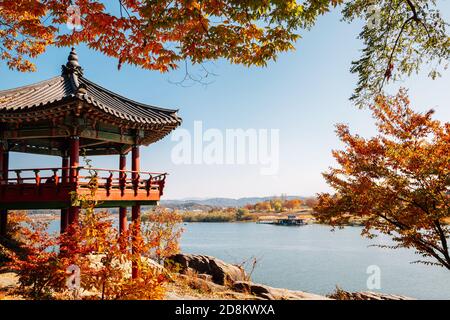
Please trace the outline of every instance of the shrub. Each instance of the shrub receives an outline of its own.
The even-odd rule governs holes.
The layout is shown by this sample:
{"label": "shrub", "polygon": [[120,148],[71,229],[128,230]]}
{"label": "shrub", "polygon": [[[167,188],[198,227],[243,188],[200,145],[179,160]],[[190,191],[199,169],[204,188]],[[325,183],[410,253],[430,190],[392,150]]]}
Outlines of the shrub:
{"label": "shrub", "polygon": [[[58,236],[48,235],[45,224],[32,222],[18,225],[16,231],[23,240],[20,246],[24,254],[13,254],[8,266],[17,271],[19,276],[19,291],[27,297],[35,299],[81,297],[76,293],[83,293],[83,298],[98,299],[161,299],[164,295],[164,285],[168,278],[157,265],[149,261],[148,257],[155,257],[160,260],[166,256],[175,253],[178,249],[178,240],[181,233],[175,226],[181,219],[175,214],[164,213],[152,215],[152,221],[141,226],[141,221],[132,222],[128,231],[121,234],[114,228],[108,212],[95,212],[95,192],[97,188],[97,179],[94,172],[90,184],[91,193],[81,197],[76,194],[71,195],[73,202],[82,207],[79,224],[69,226],[67,232]],[[80,271],[80,288],[73,291],[68,290],[66,283],[68,276],[67,270],[70,265],[76,265]],[[137,271],[136,277],[132,277],[132,269]],[[92,294],[86,296],[86,291]]]}

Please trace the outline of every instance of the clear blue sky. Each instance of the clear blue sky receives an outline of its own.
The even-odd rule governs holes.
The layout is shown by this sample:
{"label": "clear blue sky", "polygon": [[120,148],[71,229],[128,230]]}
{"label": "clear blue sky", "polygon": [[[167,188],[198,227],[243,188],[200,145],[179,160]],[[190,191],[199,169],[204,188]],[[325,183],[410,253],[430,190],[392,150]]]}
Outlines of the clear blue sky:
{"label": "clear blue sky", "polygon": [[[350,62],[358,56],[362,45],[357,38],[361,26],[356,23],[350,25],[340,21],[340,14],[336,12],[320,18],[316,26],[298,42],[296,51],[280,55],[277,61],[269,64],[266,68],[247,68],[220,61],[210,66],[217,75],[213,83],[205,86],[180,87],[169,82],[181,80],[183,72],[172,72],[165,75],[124,65],[121,70],[117,71],[117,61],[81,46],[77,47],[80,63],[85,70],[85,76],[107,88],[133,99],[146,103],[171,108],[179,108],[183,123],[182,127],[192,131],[194,120],[202,120],[204,128],[280,129],[280,168],[277,176],[260,176],[259,167],[254,165],[174,165],[171,160],[171,151],[175,144],[169,137],[142,150],[141,169],[152,171],[166,171],[170,173],[164,199],[174,199],[190,197],[224,197],[267,196],[285,194],[306,196],[329,190],[320,173],[334,164],[330,151],[341,146],[334,132],[334,124],[339,122],[348,123],[353,131],[369,137],[375,133],[373,123],[368,110],[359,110],[348,101],[356,82],[356,76],[349,73]],[[434,81],[423,75],[415,76],[400,84],[410,88],[410,95],[416,109],[421,110],[432,108],[436,109],[436,117],[445,121],[450,121],[450,75],[447,71],[442,78]],[[15,87],[50,78],[60,73],[60,66],[66,62],[69,48],[51,48],[37,59],[38,72],[25,74],[8,70],[4,64],[0,65],[0,89]],[[18,168],[60,165],[60,158],[13,153],[11,160],[11,168]],[[94,165],[115,168],[119,165],[117,156],[94,157]],[[441,6],[448,22],[450,14],[450,1],[441,1]]]}

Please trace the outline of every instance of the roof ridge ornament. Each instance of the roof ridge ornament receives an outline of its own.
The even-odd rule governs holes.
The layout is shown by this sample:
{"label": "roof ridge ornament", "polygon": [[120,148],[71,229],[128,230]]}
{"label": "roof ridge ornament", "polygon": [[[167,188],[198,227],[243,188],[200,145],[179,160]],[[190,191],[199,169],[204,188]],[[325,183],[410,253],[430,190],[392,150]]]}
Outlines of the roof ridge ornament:
{"label": "roof ridge ornament", "polygon": [[87,86],[83,83],[79,83],[78,87],[77,88],[77,92],[75,93],[82,95],[86,94],[87,92]]}
{"label": "roof ridge ornament", "polygon": [[78,60],[78,56],[76,52],[74,47],[72,47],[68,58],[67,64],[62,66],[62,74],[76,74],[82,76],[83,74],[83,70],[81,66],[79,65]]}

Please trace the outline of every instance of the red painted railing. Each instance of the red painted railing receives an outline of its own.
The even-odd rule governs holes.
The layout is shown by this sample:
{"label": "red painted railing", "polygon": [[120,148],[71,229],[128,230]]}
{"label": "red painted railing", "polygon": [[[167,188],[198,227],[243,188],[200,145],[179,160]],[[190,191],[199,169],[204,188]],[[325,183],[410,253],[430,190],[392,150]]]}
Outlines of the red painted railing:
{"label": "red painted railing", "polygon": [[140,171],[118,170],[86,167],[67,167],[63,168],[44,168],[22,169],[16,169],[8,170],[8,180],[1,179],[2,175],[0,170],[0,186],[27,186],[34,185],[39,188],[41,185],[52,186],[76,185],[77,188],[88,188],[94,176],[97,181],[99,189],[106,189],[107,194],[114,189],[119,189],[122,195],[126,192],[132,192],[137,193],[144,190],[150,195],[151,190],[159,190],[160,197],[163,193],[167,173],[150,172]]}

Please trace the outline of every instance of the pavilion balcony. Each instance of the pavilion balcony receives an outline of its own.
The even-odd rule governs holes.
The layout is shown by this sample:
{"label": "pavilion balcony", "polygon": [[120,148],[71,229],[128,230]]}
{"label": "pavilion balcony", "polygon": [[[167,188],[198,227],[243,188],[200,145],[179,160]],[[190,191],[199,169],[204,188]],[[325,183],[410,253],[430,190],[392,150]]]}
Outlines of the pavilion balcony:
{"label": "pavilion balcony", "polygon": [[[126,232],[128,224],[128,208],[131,208],[131,221],[136,222],[140,219],[141,205],[156,205],[163,193],[166,174],[140,171],[140,147],[149,145],[162,139],[181,124],[181,119],[177,113],[178,109],[167,109],[135,101],[107,89],[85,77],[83,68],[79,65],[77,52],[72,48],[60,75],[29,85],[0,91],[0,238],[6,236],[8,227],[8,210],[47,209],[60,209],[61,233],[66,232],[69,226],[78,223],[80,204],[72,201],[73,194],[90,195],[90,186],[94,175],[97,187],[94,198],[97,202],[97,207],[117,207],[119,211],[119,233]],[[60,157],[61,163],[58,168],[38,168],[10,170],[10,156],[13,152],[54,156]],[[119,155],[117,170],[80,167],[80,154],[89,157],[94,156]],[[132,163],[127,167],[126,160],[129,153]]]}
{"label": "pavilion balcony", "polygon": [[96,189],[93,198],[98,201],[98,207],[126,207],[136,205],[156,205],[163,193],[167,173],[103,169],[86,167],[65,167],[63,168],[40,168],[8,170],[8,179],[0,180],[0,209],[56,209],[67,208],[71,206],[73,193],[90,196],[92,183],[96,179]]}

